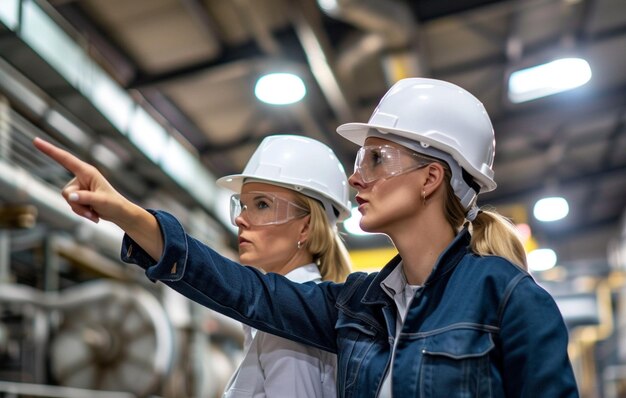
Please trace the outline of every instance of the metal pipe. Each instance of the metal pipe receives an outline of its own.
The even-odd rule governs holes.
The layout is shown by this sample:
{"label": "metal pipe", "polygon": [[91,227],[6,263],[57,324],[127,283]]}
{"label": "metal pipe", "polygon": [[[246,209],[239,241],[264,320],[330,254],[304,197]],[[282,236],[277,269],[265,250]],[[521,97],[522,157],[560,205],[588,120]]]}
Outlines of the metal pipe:
{"label": "metal pipe", "polygon": [[[419,75],[424,69],[423,61],[418,58],[416,41],[417,37],[417,23],[412,16],[412,12],[406,4],[395,1],[383,0],[337,0],[332,8],[323,8],[329,16],[351,23],[365,32],[355,44],[339,55],[337,62],[337,73],[342,82],[350,82],[352,89],[356,84],[352,80],[355,70],[366,61],[382,55],[383,67],[389,85],[404,77]],[[403,62],[402,68],[390,68],[389,63],[397,63],[400,58],[396,55],[408,52],[411,56],[405,59],[415,59],[414,62]]]}
{"label": "metal pipe", "polygon": [[0,284],[0,302],[6,302],[24,305],[33,305],[38,308],[49,310],[71,310],[98,302],[109,302],[114,299],[122,303],[132,300],[149,320],[154,330],[156,341],[153,364],[153,370],[156,374],[165,375],[169,371],[174,348],[171,324],[161,305],[154,296],[143,289],[136,286],[130,286],[105,280],[96,280],[71,287],[59,292],[43,292],[25,285],[11,284]]}
{"label": "metal pipe", "polygon": [[320,88],[339,120],[343,122],[353,120],[353,115],[351,106],[340,82],[328,59],[325,40],[323,41],[322,30],[312,17],[315,14],[310,10],[302,9],[306,6],[305,2],[300,2],[301,7],[292,6],[290,12],[296,33],[303,48],[312,72]]}
{"label": "metal pipe", "polygon": [[17,396],[31,396],[49,398],[82,398],[86,397],[97,398],[136,398],[135,394],[111,391],[102,392],[91,390],[78,388],[64,387],[37,384],[0,381],[0,392],[4,392],[10,394],[17,394]]}
{"label": "metal pipe", "polygon": [[91,241],[110,251],[115,248],[114,256],[118,256],[122,233],[115,231],[83,219],[72,212],[60,193],[46,185],[21,168],[16,167],[0,158],[0,195],[5,198],[14,198],[18,197],[23,201],[27,201],[35,205],[39,210],[39,215],[49,220],[53,225],[70,229],[80,227],[92,237]]}

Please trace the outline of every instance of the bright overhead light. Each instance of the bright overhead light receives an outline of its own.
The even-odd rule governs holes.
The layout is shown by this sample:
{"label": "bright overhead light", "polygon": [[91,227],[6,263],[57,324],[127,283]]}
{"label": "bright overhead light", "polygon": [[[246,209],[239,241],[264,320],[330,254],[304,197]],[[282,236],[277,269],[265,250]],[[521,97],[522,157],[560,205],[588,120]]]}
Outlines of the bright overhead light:
{"label": "bright overhead light", "polygon": [[531,271],[545,271],[552,268],[556,265],[557,261],[557,255],[553,250],[548,248],[542,249],[537,249],[530,252],[527,256],[528,266]]}
{"label": "bright overhead light", "polygon": [[353,235],[368,235],[371,233],[366,232],[361,229],[359,224],[362,216],[357,207],[353,207],[351,210],[351,216],[342,223],[347,232]]}
{"label": "bright overhead light", "polygon": [[537,220],[545,222],[557,221],[566,217],[569,212],[569,206],[567,200],[561,197],[547,197],[537,201],[533,209],[534,216]]}
{"label": "bright overhead light", "polygon": [[0,3],[0,21],[4,22],[5,25],[14,30],[17,26],[19,21],[19,0],[5,0]]}
{"label": "bright overhead light", "polygon": [[317,0],[317,2],[320,8],[324,11],[328,13],[332,13],[336,12],[339,7],[337,1],[338,0]]}
{"label": "bright overhead light", "polygon": [[273,73],[261,77],[257,82],[255,88],[255,94],[258,99],[269,104],[280,105],[284,105],[294,103],[300,101],[306,93],[306,88],[301,78],[293,74],[287,73]]}
{"label": "bright overhead light", "polygon": [[509,99],[514,103],[519,103],[543,97],[572,89],[586,84],[591,78],[592,74],[590,66],[586,60],[579,58],[563,58],[544,64],[517,71],[512,73],[509,78],[508,93]]}

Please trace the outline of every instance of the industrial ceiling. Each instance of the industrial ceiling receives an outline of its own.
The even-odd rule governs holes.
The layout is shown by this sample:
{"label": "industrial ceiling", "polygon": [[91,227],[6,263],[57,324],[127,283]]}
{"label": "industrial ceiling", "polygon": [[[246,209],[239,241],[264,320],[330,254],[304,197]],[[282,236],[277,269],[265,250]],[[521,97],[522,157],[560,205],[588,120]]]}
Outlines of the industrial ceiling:
{"label": "industrial ceiling", "polygon": [[[336,150],[347,171],[351,170],[356,147],[336,134],[334,129],[343,122],[366,121],[386,89],[401,77],[420,76],[448,80],[469,90],[483,102],[492,118],[496,136],[495,178],[499,188],[480,197],[479,205],[492,205],[517,222],[529,222],[538,245],[554,247],[563,262],[591,259],[606,260],[610,245],[625,233],[622,221],[626,201],[626,3],[622,0],[470,0],[446,1],[339,0],[336,12],[327,14],[316,0],[51,0],[38,2],[126,92],[181,139],[215,177],[241,171],[256,145],[267,135],[281,133],[304,134],[323,141]],[[122,140],[106,133],[110,129],[90,112],[80,112],[74,94],[28,60],[23,49],[14,43],[15,34],[5,29],[0,37],[0,54],[12,65],[75,115],[107,148],[124,160],[127,174],[140,173],[147,178],[141,183],[117,177],[116,181],[138,201],[148,202],[155,193],[154,186],[173,192],[160,173],[147,171],[149,165],[138,162]],[[563,56],[586,58],[594,73],[589,83],[579,89],[516,105],[507,99],[507,79],[512,71]],[[254,82],[262,73],[285,70],[301,75],[309,91],[300,103],[283,107],[260,103],[253,95]],[[563,220],[543,225],[532,218],[533,202],[547,194],[558,194],[569,200],[570,214]],[[387,244],[382,239],[346,237],[351,248]],[[81,146],[66,142],[67,147],[81,154]]]}

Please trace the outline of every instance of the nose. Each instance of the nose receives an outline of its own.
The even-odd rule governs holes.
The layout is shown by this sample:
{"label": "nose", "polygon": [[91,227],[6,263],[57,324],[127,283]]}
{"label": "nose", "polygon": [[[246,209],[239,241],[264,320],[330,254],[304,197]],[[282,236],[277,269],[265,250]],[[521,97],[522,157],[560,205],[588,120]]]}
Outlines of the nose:
{"label": "nose", "polygon": [[247,219],[243,216],[243,212],[241,213],[235,217],[235,223],[238,228],[248,228],[250,225]]}
{"label": "nose", "polygon": [[356,169],[348,179],[349,185],[356,189],[363,188],[367,185],[366,184],[362,179],[360,173]]}

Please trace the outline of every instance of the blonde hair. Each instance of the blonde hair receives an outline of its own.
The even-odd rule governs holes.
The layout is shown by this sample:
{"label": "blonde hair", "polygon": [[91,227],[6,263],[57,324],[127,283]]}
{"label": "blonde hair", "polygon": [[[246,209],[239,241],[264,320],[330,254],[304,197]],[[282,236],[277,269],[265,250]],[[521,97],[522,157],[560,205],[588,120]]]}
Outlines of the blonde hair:
{"label": "blonde hair", "polygon": [[[527,271],[527,262],[525,250],[516,229],[510,220],[499,214],[494,210],[481,209],[476,217],[470,224],[471,241],[470,246],[472,251],[479,255],[497,255],[505,258]],[[445,217],[455,232],[461,228],[465,221],[465,211],[459,200],[454,193],[450,184],[451,173],[448,167],[440,162],[445,167],[446,188]]]}
{"label": "blonde hair", "polygon": [[296,193],[296,202],[308,210],[310,215],[309,230],[309,236],[304,245],[307,250],[312,254],[314,262],[318,265],[322,279],[326,281],[343,282],[347,277],[351,271],[351,265],[348,252],[335,227],[330,224],[323,208],[320,202],[303,194]]}

